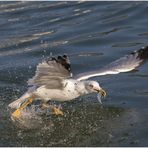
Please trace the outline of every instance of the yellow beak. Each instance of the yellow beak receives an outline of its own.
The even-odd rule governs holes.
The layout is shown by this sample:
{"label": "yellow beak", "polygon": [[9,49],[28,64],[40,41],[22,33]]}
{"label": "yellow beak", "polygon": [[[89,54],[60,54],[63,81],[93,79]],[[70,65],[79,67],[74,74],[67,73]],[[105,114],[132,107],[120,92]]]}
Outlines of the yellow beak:
{"label": "yellow beak", "polygon": [[100,96],[106,97],[107,94],[105,90],[101,88],[102,89],[93,89],[96,91],[100,94],[102,95]]}

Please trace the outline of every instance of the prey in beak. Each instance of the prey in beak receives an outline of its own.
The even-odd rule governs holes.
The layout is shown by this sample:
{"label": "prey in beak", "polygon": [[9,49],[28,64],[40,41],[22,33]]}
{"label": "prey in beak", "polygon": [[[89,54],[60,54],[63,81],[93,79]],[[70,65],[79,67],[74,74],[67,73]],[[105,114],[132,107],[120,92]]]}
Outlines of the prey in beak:
{"label": "prey in beak", "polygon": [[98,92],[98,93],[97,97],[100,104],[102,104],[101,98],[104,97],[106,97],[107,94],[105,90],[101,88],[100,89],[94,88],[94,90]]}

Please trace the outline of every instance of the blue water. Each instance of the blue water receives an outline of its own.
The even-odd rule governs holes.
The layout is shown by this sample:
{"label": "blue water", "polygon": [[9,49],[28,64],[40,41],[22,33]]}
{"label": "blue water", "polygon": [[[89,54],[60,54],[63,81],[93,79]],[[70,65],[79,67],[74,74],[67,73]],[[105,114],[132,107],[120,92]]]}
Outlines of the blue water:
{"label": "blue water", "polygon": [[44,116],[41,120],[32,122],[26,121],[26,127],[21,127],[11,121],[8,106],[9,103],[18,98],[27,90],[27,80],[35,74],[36,65],[44,59],[52,54],[56,56],[65,53],[69,55],[71,61],[73,73],[75,74],[89,70],[96,69],[143,46],[148,45],[148,2],[137,1],[133,2],[83,2],[29,2],[0,2],[0,128],[1,132],[0,137],[0,146],[147,146],[148,132],[148,107],[148,63],[146,63],[137,70],[133,72],[110,76],[97,77],[91,79],[99,81],[100,84],[109,94],[103,102],[103,106],[100,106],[95,95],[91,95],[79,98],[70,102],[65,103],[61,103],[65,116],[61,117],[51,116]]}

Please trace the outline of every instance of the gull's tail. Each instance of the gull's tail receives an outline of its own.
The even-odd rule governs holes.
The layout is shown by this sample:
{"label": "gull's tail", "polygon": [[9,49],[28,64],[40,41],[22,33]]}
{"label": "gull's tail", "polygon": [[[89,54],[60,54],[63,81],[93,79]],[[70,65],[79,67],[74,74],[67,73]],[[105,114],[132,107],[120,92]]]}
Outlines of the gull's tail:
{"label": "gull's tail", "polygon": [[25,93],[23,96],[9,104],[8,106],[11,108],[16,109],[20,107],[22,103],[23,103],[30,97],[32,96],[28,93]]}

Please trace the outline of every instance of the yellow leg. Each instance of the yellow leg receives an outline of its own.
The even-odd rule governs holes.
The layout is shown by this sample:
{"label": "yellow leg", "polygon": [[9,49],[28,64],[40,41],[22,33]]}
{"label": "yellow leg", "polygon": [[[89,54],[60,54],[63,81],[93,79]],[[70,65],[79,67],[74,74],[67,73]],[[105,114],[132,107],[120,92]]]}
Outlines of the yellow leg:
{"label": "yellow leg", "polygon": [[57,109],[55,106],[47,104],[48,103],[43,103],[42,105],[42,109],[44,109],[49,108],[53,110],[52,114],[58,115],[62,115],[63,117],[64,113],[60,110],[59,106]]}
{"label": "yellow leg", "polygon": [[58,115],[62,115],[63,117],[64,114],[60,109],[53,106],[53,114]]}
{"label": "yellow leg", "polygon": [[21,111],[25,108],[30,104],[33,102],[33,98],[29,98],[29,100],[23,104],[17,109],[12,113],[12,117],[15,118],[20,118],[21,116]]}
{"label": "yellow leg", "polygon": [[51,107],[52,106],[48,104],[44,102],[43,102],[41,107],[42,109],[46,109]]}

